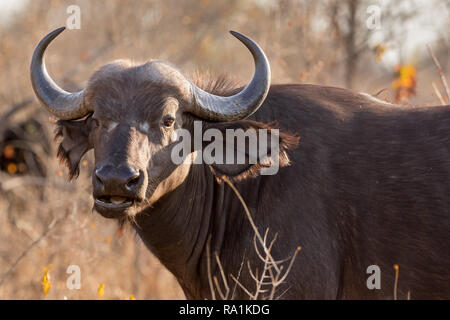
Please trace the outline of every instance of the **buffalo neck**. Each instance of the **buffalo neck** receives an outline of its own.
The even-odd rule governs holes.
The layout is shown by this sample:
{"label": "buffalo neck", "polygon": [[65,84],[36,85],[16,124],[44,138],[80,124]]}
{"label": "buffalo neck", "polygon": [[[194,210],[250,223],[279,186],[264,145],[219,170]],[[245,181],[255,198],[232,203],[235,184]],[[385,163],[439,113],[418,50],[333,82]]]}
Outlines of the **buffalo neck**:
{"label": "buffalo neck", "polygon": [[[209,242],[210,253],[212,258],[210,259],[213,272],[218,268],[214,260],[216,252],[220,258],[225,252],[225,260],[231,251],[235,255],[244,255],[244,246],[238,243],[243,240],[242,233],[250,234],[249,225],[245,223],[246,218],[239,201],[231,189],[224,183],[218,181],[207,165],[193,165],[184,183],[174,190],[160,199],[152,208],[138,215],[135,228],[145,244],[176,277],[188,297],[193,298],[208,298],[210,293],[207,277],[207,243]],[[239,266],[228,265],[227,268],[234,269]],[[238,212],[233,217],[229,216],[231,212]]]}

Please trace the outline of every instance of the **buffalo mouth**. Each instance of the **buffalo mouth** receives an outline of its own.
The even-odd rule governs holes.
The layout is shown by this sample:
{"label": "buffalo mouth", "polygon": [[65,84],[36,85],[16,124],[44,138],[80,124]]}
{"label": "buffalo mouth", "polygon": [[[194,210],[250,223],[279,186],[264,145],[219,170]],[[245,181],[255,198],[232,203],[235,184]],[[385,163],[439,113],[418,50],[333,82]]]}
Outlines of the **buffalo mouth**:
{"label": "buffalo mouth", "polygon": [[109,209],[125,209],[131,207],[135,201],[135,199],[127,197],[121,196],[100,196],[96,198],[95,199],[95,205],[102,208]]}

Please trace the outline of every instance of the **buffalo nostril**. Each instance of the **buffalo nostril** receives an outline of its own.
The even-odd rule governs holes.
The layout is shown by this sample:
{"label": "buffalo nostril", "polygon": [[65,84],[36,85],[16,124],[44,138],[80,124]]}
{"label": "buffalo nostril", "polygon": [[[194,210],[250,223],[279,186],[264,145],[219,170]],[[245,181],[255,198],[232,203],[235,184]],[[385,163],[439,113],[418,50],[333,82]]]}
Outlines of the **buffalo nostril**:
{"label": "buffalo nostril", "polygon": [[142,181],[142,176],[140,171],[126,166],[114,167],[110,165],[107,165],[102,167],[95,170],[94,175],[94,185],[98,188],[104,189],[109,193],[116,193],[119,195],[123,191],[135,193]]}
{"label": "buffalo nostril", "polygon": [[129,178],[126,184],[126,186],[129,190],[130,189],[136,186],[140,181],[140,174],[138,173],[137,172],[134,176]]}

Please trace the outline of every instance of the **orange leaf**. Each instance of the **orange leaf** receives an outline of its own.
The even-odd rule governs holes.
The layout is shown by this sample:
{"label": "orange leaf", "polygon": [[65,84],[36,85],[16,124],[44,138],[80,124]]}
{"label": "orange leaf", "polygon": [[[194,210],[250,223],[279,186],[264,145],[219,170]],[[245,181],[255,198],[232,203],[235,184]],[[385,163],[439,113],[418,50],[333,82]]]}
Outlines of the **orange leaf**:
{"label": "orange leaf", "polygon": [[9,163],[7,167],[7,172],[10,174],[15,174],[17,171],[17,165],[13,163]]}
{"label": "orange leaf", "polygon": [[3,154],[5,158],[10,159],[14,157],[15,153],[14,147],[10,145],[9,145],[5,146],[5,147],[3,151]]}

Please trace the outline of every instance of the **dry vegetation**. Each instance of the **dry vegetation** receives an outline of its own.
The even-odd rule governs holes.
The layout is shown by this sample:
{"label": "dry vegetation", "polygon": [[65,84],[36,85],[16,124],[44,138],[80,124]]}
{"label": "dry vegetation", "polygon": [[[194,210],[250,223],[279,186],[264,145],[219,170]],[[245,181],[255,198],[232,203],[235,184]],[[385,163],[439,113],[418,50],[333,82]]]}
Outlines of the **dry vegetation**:
{"label": "dry vegetation", "polygon": [[[26,119],[35,119],[44,125],[39,130],[51,138],[53,127],[36,101],[20,105],[33,97],[28,70],[34,46],[49,31],[66,23],[66,7],[74,3],[81,7],[81,30],[67,31],[48,49],[47,64],[52,75],[67,91],[82,87],[95,69],[108,61],[126,57],[141,62],[153,58],[170,61],[190,75],[197,70],[231,74],[246,82],[252,72],[251,59],[246,50],[226,32],[231,28],[249,35],[263,47],[271,61],[274,83],[294,82],[349,86],[374,94],[387,87],[380,97],[392,101],[399,93],[391,88],[395,73],[380,62],[387,45],[379,44],[371,46],[368,41],[370,34],[365,25],[367,0],[332,1],[283,0],[275,1],[238,0],[222,1],[203,0],[169,1],[118,0],[110,1],[41,0],[33,1],[0,26],[0,136],[9,127]],[[92,212],[90,172],[92,163],[91,153],[82,164],[80,176],[76,182],[67,182],[65,168],[58,163],[55,156],[56,143],[52,142],[48,148],[37,143],[26,145],[37,155],[46,175],[20,174],[19,166],[0,171],[0,299],[120,299],[133,295],[138,299],[180,299],[185,298],[175,280],[144,247],[131,230],[120,231],[114,221],[107,220]],[[415,65],[412,79],[410,69],[398,69],[397,85],[413,92],[408,86],[413,82],[417,96],[406,95],[412,103],[440,104],[435,92],[441,92],[445,100],[445,90],[430,81],[439,82],[440,77],[430,56],[423,56]],[[432,46],[445,72],[448,68],[450,45],[445,32],[440,41]],[[67,267],[74,264],[81,268],[82,286],[80,290],[66,289]],[[389,15],[384,28],[388,28],[400,20],[411,19],[413,15],[407,16]],[[5,113],[18,109],[9,118],[1,120]],[[1,143],[3,158],[9,152]],[[25,159],[26,166],[33,161]],[[402,42],[397,38],[389,40]]]}

